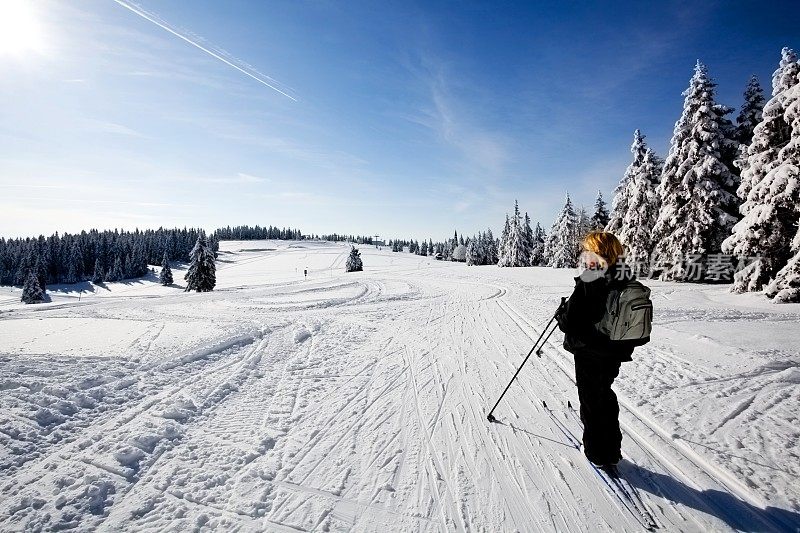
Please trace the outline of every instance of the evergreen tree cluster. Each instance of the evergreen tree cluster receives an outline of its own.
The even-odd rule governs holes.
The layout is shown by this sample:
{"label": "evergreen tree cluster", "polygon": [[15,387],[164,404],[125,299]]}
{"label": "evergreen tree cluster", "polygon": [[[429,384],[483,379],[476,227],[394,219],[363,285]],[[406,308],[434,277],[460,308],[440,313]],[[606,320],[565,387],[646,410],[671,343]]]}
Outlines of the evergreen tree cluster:
{"label": "evergreen tree cluster", "polygon": [[469,239],[465,247],[465,260],[468,265],[490,265],[497,264],[499,259],[498,250],[498,244],[492,233],[491,229],[487,229],[485,232],[481,232],[477,235]]}
{"label": "evergreen tree cluster", "polygon": [[715,85],[703,63],[698,62],[684,97],[683,112],[675,125],[668,155],[663,161],[647,147],[642,134],[637,129],[631,149],[634,158],[616,189],[607,230],[616,233],[628,249],[627,260],[662,279],[684,281],[720,279],[711,259],[728,254],[730,270],[736,268],[732,290],[739,292],[762,290],[777,301],[800,301],[800,123],[800,61],[790,48],[783,48],[779,65],[773,75],[771,99],[766,101],[757,79],[750,77],[744,92],[744,100],[735,124],[726,117],[734,110],[715,101]]}
{"label": "evergreen tree cluster", "polygon": [[374,243],[374,237],[370,236],[344,235],[335,233],[321,236],[307,236],[304,238],[313,238],[321,240],[336,242],[347,242],[371,245]]}
{"label": "evergreen tree cluster", "polygon": [[[224,240],[293,240],[299,240],[303,239],[303,235],[299,229],[279,228],[271,226],[267,227],[257,226],[242,226],[219,228],[213,233],[213,238],[219,241]],[[347,240],[345,239],[325,239],[328,240]]]}
{"label": "evergreen tree cluster", "polygon": [[[147,274],[149,264],[160,264],[165,256],[171,261],[186,262],[201,230],[195,229],[160,229],[156,230],[114,231],[85,231],[78,234],[55,234],[49,237],[17,239],[0,239],[0,285],[24,285],[30,272],[34,272],[40,287],[44,290],[47,284],[70,284],[88,280],[98,283],[140,277]],[[209,244],[215,253],[218,249],[218,242],[213,238]]]}
{"label": "evergreen tree cluster", "polygon": [[532,229],[531,220],[526,212],[523,216],[516,201],[513,215],[507,216],[502,234],[498,244],[498,254],[496,264],[502,267],[549,266],[556,268],[572,268],[576,266],[583,238],[591,231],[602,229],[609,219],[608,209],[600,191],[596,199],[592,216],[583,206],[576,211],[569,194],[566,195],[565,203],[552,225],[549,234],[545,232],[539,222]]}

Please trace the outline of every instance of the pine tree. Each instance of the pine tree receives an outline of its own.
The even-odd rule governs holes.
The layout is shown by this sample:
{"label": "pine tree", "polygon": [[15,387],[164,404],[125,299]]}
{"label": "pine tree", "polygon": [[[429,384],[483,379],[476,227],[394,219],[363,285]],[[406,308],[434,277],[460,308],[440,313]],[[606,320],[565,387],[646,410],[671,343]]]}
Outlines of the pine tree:
{"label": "pine tree", "polygon": [[121,256],[117,256],[115,259],[114,264],[110,271],[107,273],[106,280],[110,282],[120,281],[124,279],[124,272],[122,260]]}
{"label": "pine tree", "polygon": [[577,214],[577,240],[582,241],[585,236],[592,230],[592,222],[585,207],[581,206]]}
{"label": "pine tree", "polygon": [[754,129],[752,140],[742,160],[742,179],[737,193],[744,201],[740,207],[743,218],[734,226],[732,234],[724,241],[723,250],[740,258],[751,257],[757,258],[735,274],[732,290],[738,292],[761,290],[791,258],[791,242],[796,230],[798,202],[797,167],[796,145],[799,131],[792,123],[796,119],[797,79],[800,69],[796,54],[790,49],[784,47],[778,68],[773,75],[773,96],[764,107],[761,121]]}
{"label": "pine tree", "polygon": [[578,220],[568,193],[567,193],[565,204],[552,226],[547,243],[547,252],[549,256],[549,265],[555,268],[574,268],[577,264],[579,249],[579,244],[577,236],[578,232]]}
{"label": "pine tree", "polygon": [[721,113],[714,100],[714,84],[708,76],[706,67],[698,61],[689,87],[686,92],[683,112],[674,129],[669,155],[664,165],[662,177],[658,190],[661,207],[654,229],[655,253],[660,260],[668,262],[661,273],[662,279],[689,279],[688,262],[720,251],[722,242],[737,220],[738,199],[730,191],[736,184],[736,177],[721,159],[720,147],[728,144],[721,123]]}
{"label": "pine tree", "polygon": [[102,283],[104,281],[105,275],[101,259],[98,257],[95,261],[94,269],[92,278],[92,282],[96,284]]}
{"label": "pine tree", "polygon": [[35,264],[35,271],[39,284],[42,289],[46,290],[47,278],[47,266],[46,261],[44,258],[44,254],[42,251],[37,257]]}
{"label": "pine tree", "polygon": [[753,191],[759,191],[765,184],[772,190],[778,190],[779,200],[774,197],[781,210],[794,208],[793,219],[797,221],[794,226],[796,230],[789,248],[793,254],[786,264],[777,274],[774,280],[767,286],[765,294],[777,302],[800,302],[800,72],[795,77],[795,83],[793,87],[786,90],[784,101],[786,110],[784,115],[786,123],[792,128],[790,142],[779,151],[778,164]]}
{"label": "pine tree", "polygon": [[626,262],[641,275],[648,275],[650,268],[649,261],[653,246],[652,231],[658,215],[659,198],[656,191],[662,170],[662,161],[648,147],[641,165],[637,168],[636,173],[631,176],[628,188],[628,202],[629,208],[622,220],[621,227],[617,236],[627,249]]}
{"label": "pine tree", "polygon": [[190,253],[190,265],[185,276],[187,283],[186,292],[190,291],[205,292],[212,291],[216,283],[214,255],[203,232],[198,237],[194,247]]}
{"label": "pine tree", "polygon": [[601,191],[598,191],[598,195],[595,202],[594,213],[591,219],[591,230],[603,230],[608,225],[610,218],[609,212],[608,211]]}
{"label": "pine tree", "polygon": [[67,275],[64,282],[68,284],[73,284],[78,282],[82,276],[82,269],[80,253],[77,241],[73,241],[68,258],[67,271]]}
{"label": "pine tree", "polygon": [[345,271],[350,272],[363,271],[363,265],[359,250],[353,246],[351,246],[351,250],[345,265]]}
{"label": "pine tree", "polygon": [[755,127],[761,122],[763,109],[765,101],[761,87],[757,77],[754,74],[749,80],[743,95],[744,101],[736,120],[736,131],[735,136],[737,141],[746,147],[751,143]]}
{"label": "pine tree", "polygon": [[545,253],[545,242],[546,236],[544,231],[538,222],[537,223],[536,227],[533,231],[532,242],[532,247],[530,257],[530,266],[546,266]]}
{"label": "pine tree", "polygon": [[169,263],[169,261],[166,251],[163,257],[159,279],[162,286],[169,286],[174,282],[173,277]]}
{"label": "pine tree", "polygon": [[502,266],[513,267],[529,266],[529,251],[524,221],[519,210],[518,202],[515,200],[514,214],[510,221],[506,243],[503,251],[504,257],[501,257]]}
{"label": "pine tree", "polygon": [[484,264],[490,265],[498,263],[498,247],[497,242],[493,235],[491,229],[487,229],[483,236],[484,242],[483,246],[484,250]]}
{"label": "pine tree", "polygon": [[466,264],[469,266],[477,265],[480,264],[480,259],[478,256],[477,243],[477,239],[473,238],[466,246]]}
{"label": "pine tree", "polygon": [[614,192],[614,197],[612,201],[612,210],[608,222],[605,227],[606,231],[616,234],[618,234],[622,226],[622,221],[628,211],[628,199],[629,197],[628,184],[633,176],[638,173],[639,169],[643,163],[647,149],[644,139],[645,138],[637,128],[634,133],[634,139],[632,144],[630,150],[633,155],[633,160],[626,170]]}
{"label": "pine tree", "polygon": [[21,302],[28,304],[40,303],[45,301],[45,292],[40,285],[35,271],[30,270],[25,280],[21,298]]}
{"label": "pine tree", "polygon": [[533,231],[531,227],[531,219],[526,211],[524,218],[524,226],[523,230],[525,249],[525,266],[531,266],[531,255],[533,251],[534,245],[534,235]]}
{"label": "pine tree", "polygon": [[506,215],[505,225],[501,235],[498,253],[498,266],[503,267],[510,266],[508,262],[510,255],[508,250],[511,230],[510,220],[508,215]]}

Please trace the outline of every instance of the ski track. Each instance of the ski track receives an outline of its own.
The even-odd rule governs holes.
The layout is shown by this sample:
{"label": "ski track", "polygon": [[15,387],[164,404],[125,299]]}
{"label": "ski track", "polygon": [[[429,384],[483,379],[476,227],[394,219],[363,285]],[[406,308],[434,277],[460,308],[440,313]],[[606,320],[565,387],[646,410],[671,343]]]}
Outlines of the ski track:
{"label": "ski track", "polygon": [[[61,326],[20,343],[15,354],[0,355],[0,440],[7,449],[0,456],[0,530],[278,531],[640,531],[646,528],[620,489],[605,483],[578,451],[581,423],[566,401],[577,405],[570,356],[559,347],[560,333],[553,334],[539,358],[533,355],[495,412],[499,423],[489,424],[485,416],[546,323],[550,307],[571,284],[531,286],[497,269],[475,269],[362,247],[367,272],[342,274],[349,247],[246,243],[226,254],[217,279],[227,284],[207,294],[142,295],[136,284],[101,298],[3,310],[0,325],[25,324],[34,317]],[[796,505],[798,495],[769,489],[769,479],[796,481],[798,468],[774,456],[750,457],[745,445],[768,447],[755,432],[730,431],[733,426],[768,422],[779,434],[797,437],[798,392],[781,384],[795,382],[797,369],[791,362],[772,362],[734,374],[695,362],[670,344],[654,342],[634,354],[635,362],[624,366],[618,384],[626,461],[621,467],[633,498],[666,530],[697,531],[738,529],[791,531],[800,524],[797,511],[772,502],[777,497]],[[684,320],[767,321],[769,312],[697,308],[666,312],[662,328]],[[140,324],[116,349],[124,355],[103,356],[103,344],[79,336],[91,321],[106,321],[114,332]],[[67,336],[80,357],[36,352]],[[639,382],[627,381],[628,365],[640,365]],[[278,281],[260,277],[260,272],[281,272]],[[715,408],[704,404],[711,396],[721,403]]]}

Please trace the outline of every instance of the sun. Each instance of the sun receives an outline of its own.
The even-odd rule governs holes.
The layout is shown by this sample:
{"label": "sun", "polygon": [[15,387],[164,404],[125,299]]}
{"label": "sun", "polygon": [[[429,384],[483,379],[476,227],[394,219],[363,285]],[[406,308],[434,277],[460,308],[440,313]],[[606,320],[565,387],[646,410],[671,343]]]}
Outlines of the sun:
{"label": "sun", "polygon": [[34,11],[34,0],[0,0],[0,56],[12,55],[17,56],[30,52],[39,52],[43,50],[43,40],[42,29]]}

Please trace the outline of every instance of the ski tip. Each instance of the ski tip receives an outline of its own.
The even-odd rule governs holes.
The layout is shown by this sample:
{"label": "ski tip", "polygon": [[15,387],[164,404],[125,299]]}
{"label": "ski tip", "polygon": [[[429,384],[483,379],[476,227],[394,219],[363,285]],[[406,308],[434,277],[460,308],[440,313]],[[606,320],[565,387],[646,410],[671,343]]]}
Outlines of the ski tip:
{"label": "ski tip", "polygon": [[492,413],[489,413],[487,416],[487,420],[491,423],[493,423],[497,421],[495,417],[494,417]]}

